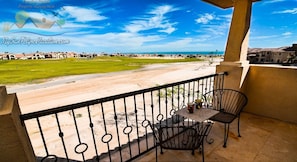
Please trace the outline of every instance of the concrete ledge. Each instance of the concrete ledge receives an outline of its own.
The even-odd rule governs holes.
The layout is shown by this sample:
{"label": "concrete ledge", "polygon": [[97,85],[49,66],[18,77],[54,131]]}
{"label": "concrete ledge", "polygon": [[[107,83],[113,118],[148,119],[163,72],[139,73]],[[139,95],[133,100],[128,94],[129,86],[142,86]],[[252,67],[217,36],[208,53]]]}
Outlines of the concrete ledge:
{"label": "concrete ledge", "polygon": [[6,99],[7,94],[6,87],[4,86],[0,86],[0,110],[2,106]]}
{"label": "concrete ledge", "polygon": [[22,124],[20,118],[20,110],[16,94],[6,94],[6,88],[1,87],[0,98],[1,96],[0,119],[0,157],[0,161],[7,162],[11,161],[32,162],[36,161],[36,159],[27,133],[25,128]]}

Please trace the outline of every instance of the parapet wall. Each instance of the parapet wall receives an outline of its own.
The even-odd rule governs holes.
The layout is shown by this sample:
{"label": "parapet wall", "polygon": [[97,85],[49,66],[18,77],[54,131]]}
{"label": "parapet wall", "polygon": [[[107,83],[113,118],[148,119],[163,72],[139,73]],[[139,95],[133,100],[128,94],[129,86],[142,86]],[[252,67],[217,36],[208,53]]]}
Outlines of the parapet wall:
{"label": "parapet wall", "polygon": [[273,118],[278,119],[289,122],[297,123],[297,67],[271,66],[251,65],[247,75],[244,82],[242,89],[249,99],[248,104],[244,110],[244,111],[252,113],[259,115]]}

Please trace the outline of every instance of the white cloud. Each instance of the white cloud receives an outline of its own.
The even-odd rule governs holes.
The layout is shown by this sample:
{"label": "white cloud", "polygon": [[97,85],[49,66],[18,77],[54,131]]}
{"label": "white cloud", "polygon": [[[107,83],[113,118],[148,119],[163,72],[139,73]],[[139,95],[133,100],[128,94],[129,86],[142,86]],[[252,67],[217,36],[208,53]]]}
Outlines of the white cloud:
{"label": "white cloud", "polygon": [[168,26],[166,29],[157,30],[160,32],[168,33],[169,34],[175,31],[176,29],[176,28]]}
{"label": "white cloud", "polygon": [[209,26],[205,28],[206,32],[215,36],[222,36],[226,34],[227,28],[224,28],[227,26],[222,27],[224,26],[218,25],[211,25],[213,26]]}
{"label": "white cloud", "polygon": [[156,51],[157,52],[164,51],[168,51],[169,48],[171,52],[172,51],[199,51],[199,50],[211,47],[212,45],[207,42],[203,41],[196,41],[199,40],[199,37],[195,38],[190,37],[192,38],[184,38],[176,40],[173,40],[169,42],[165,42],[157,44],[157,43],[150,45],[142,46],[142,49],[146,51],[150,51],[152,52]]}
{"label": "white cloud", "polygon": [[139,35],[135,33],[116,33],[96,34],[96,35],[85,33],[87,34],[82,35],[79,37],[75,36],[77,35],[67,37],[71,40],[71,44],[76,46],[83,47],[87,47],[91,46],[95,48],[101,48],[112,49],[122,51],[120,50],[127,49],[138,48],[142,46],[145,42],[157,41],[163,39],[158,36],[145,36]]}
{"label": "white cloud", "polygon": [[195,23],[207,24],[211,21],[215,19],[215,15],[207,13],[203,14],[205,15],[200,15],[200,17],[195,20],[197,22]]}
{"label": "white cloud", "polygon": [[[86,33],[79,37],[75,36],[69,36],[63,35],[63,38],[71,40],[71,45],[82,48],[88,47],[92,46],[94,50],[97,49],[101,51],[108,52],[112,52],[109,50],[121,52],[147,52],[145,51],[153,52],[168,51],[169,48],[172,51],[195,51],[199,50],[204,49],[211,46],[208,42],[205,42],[206,37],[202,36],[197,37],[193,38],[184,38],[176,40],[164,41],[164,38],[157,35],[150,36],[137,34],[138,33],[124,33],[112,33],[100,34],[94,35]],[[151,44],[150,42],[160,42]]]}
{"label": "white cloud", "polygon": [[151,14],[160,15],[164,15],[164,14],[178,10],[177,8],[173,8],[172,6],[168,5],[162,5],[164,6],[159,6],[149,12]]}
{"label": "white cloud", "polygon": [[297,8],[292,8],[294,9],[290,9],[281,11],[276,11],[272,13],[276,14],[287,14],[285,13],[292,14],[297,14]]}
{"label": "white cloud", "polygon": [[177,23],[173,23],[169,21],[165,15],[170,12],[172,12],[178,10],[177,8],[173,8],[173,7],[169,5],[165,5],[163,6],[159,6],[155,8],[149,12],[147,13],[152,16],[151,17],[145,16],[137,19],[140,19],[138,20],[132,21],[132,22],[124,27],[126,31],[130,32],[135,33],[142,31],[154,29],[160,29],[157,31],[161,32],[165,32],[164,33],[170,34],[176,30],[176,28],[172,27]]}
{"label": "white cloud", "polygon": [[226,22],[231,22],[232,16],[232,14],[227,14],[229,15],[221,15],[217,16],[218,18],[216,19],[221,20],[222,19],[228,21]]}
{"label": "white cloud", "polygon": [[[232,15],[231,14],[227,15],[214,15],[208,16],[211,14],[206,14],[203,16],[199,18],[204,18],[200,20],[202,24],[199,29],[195,32],[202,33],[208,33],[209,35],[213,35],[209,38],[215,38],[227,35],[231,20]],[[209,23],[211,18],[212,22],[213,23]],[[197,20],[196,22],[198,23]]]}
{"label": "white cloud", "polygon": [[283,36],[289,36],[293,34],[290,32],[286,32],[281,35]]}
{"label": "white cloud", "polygon": [[268,1],[264,1],[263,4],[269,4],[273,3],[284,2],[286,0],[266,0]]}
{"label": "white cloud", "polygon": [[100,15],[102,14],[98,11],[93,9],[85,8],[74,6],[65,6],[60,10],[57,12],[62,15],[68,17],[66,18],[71,18],[75,19],[75,21],[81,22],[94,21],[98,21],[107,19],[107,17]]}
{"label": "white cloud", "polygon": [[251,36],[250,39],[253,40],[257,40],[270,39],[280,37],[277,35],[271,35],[267,36]]}

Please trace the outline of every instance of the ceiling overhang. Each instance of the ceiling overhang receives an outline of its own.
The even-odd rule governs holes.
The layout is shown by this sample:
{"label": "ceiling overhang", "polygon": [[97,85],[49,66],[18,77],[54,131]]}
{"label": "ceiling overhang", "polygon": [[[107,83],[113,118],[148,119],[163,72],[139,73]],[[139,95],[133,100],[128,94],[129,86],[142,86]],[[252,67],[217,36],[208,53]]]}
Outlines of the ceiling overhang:
{"label": "ceiling overhang", "polygon": [[[214,5],[224,9],[229,8],[234,6],[234,1],[237,1],[235,0],[201,0],[203,1]],[[252,2],[261,1],[259,0],[252,0]]]}

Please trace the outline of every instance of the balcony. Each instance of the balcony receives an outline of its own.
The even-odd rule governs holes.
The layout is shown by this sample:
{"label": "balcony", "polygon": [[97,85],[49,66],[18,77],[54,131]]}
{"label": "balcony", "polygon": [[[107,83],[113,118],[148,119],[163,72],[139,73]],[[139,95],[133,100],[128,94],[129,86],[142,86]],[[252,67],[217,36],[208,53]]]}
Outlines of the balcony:
{"label": "balcony", "polygon": [[[21,115],[21,125],[17,128],[18,134],[25,128],[24,135],[29,134],[29,139],[20,139],[21,143],[28,141],[26,145],[33,146],[33,155],[40,161],[52,161],[56,159],[60,161],[92,161],[156,161],[162,161],[201,160],[201,156],[197,150],[194,156],[188,151],[177,151],[165,150],[165,154],[161,155],[154,143],[150,129],[146,125],[147,120],[155,123],[162,122],[171,122],[174,110],[209,90],[228,86],[228,79],[232,78],[233,71],[229,71],[227,77],[224,73],[201,77],[136,91],[65,106]],[[296,67],[287,67],[251,65],[244,79],[241,90],[248,96],[249,101],[241,118],[241,138],[236,137],[236,121],[231,126],[227,148],[223,148],[223,124],[215,123],[209,136],[214,139],[214,143],[205,145],[205,161],[296,161],[297,156],[293,151],[297,149],[296,136],[297,130],[296,111],[296,83]],[[278,82],[268,81],[272,78]],[[29,146],[25,151],[31,151]],[[7,131],[10,136],[12,131]],[[10,104],[14,103],[12,98]],[[14,95],[9,95],[8,98]]]}
{"label": "balcony", "polygon": [[[241,138],[236,137],[236,123],[231,126],[227,148],[222,148],[223,136],[223,126],[216,122],[209,135],[214,139],[214,144],[205,144],[206,161],[297,161],[296,149],[297,151],[297,117],[297,99],[297,67],[262,66],[249,65],[245,62],[249,29],[249,21],[251,14],[251,2],[247,1],[238,1],[234,5],[234,11],[225,55],[224,62],[217,67],[217,72],[227,71],[228,75],[219,74],[202,77],[117,95],[93,100],[21,115],[16,94],[7,94],[6,89],[0,86],[0,122],[5,124],[0,124],[0,138],[5,140],[0,141],[0,161],[37,161],[59,161],[184,161],[196,161],[201,159],[199,151],[193,156],[187,151],[167,151],[162,155],[155,149],[159,147],[154,144],[151,132],[147,126],[147,120],[154,123],[163,122],[172,122],[174,111],[196,98],[207,91],[218,88],[235,88],[245,93],[249,100],[241,119]],[[204,0],[223,7],[229,7],[232,1]]]}

